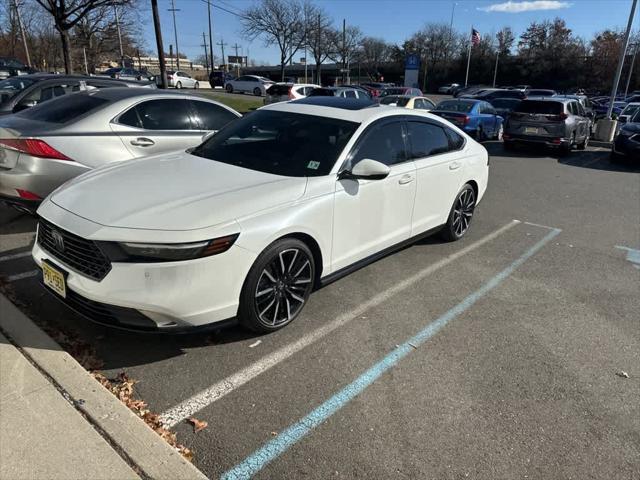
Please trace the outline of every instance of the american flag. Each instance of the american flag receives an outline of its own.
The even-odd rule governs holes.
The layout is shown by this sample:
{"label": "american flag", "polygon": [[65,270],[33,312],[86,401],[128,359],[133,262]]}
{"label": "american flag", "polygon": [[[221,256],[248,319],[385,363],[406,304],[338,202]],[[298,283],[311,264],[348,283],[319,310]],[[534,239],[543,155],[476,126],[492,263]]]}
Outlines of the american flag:
{"label": "american flag", "polygon": [[476,30],[472,28],[472,32],[471,39],[472,45],[475,46],[479,45],[481,41],[480,33]]}

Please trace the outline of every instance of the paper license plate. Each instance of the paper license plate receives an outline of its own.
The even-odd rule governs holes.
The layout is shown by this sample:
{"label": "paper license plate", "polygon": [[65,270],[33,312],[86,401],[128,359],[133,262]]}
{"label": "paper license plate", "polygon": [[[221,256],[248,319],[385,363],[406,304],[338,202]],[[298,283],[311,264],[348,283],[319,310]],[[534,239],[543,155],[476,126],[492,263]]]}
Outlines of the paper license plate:
{"label": "paper license plate", "polygon": [[51,289],[56,293],[62,297],[66,299],[66,286],[64,274],[56,269],[46,262],[42,262],[44,284]]}
{"label": "paper license plate", "polygon": [[535,127],[525,127],[525,133],[538,134],[539,129]]}

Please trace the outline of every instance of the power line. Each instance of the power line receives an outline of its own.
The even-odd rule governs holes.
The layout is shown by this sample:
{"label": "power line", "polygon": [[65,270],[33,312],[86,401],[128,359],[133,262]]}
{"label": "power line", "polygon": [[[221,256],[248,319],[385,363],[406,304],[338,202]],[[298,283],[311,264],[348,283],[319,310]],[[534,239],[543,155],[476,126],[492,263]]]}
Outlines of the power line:
{"label": "power line", "polygon": [[173,15],[174,33],[175,38],[176,54],[176,64],[178,71],[180,68],[180,59],[179,54],[178,39],[176,22],[175,13],[176,11],[180,11],[180,9],[176,9],[175,6],[174,0],[171,0],[171,2],[172,8],[166,10],[171,11]]}
{"label": "power line", "polygon": [[240,18],[242,17],[242,15],[236,12],[234,12],[218,5],[214,4],[207,0],[199,0],[206,4],[211,4],[209,5],[213,7],[226,12]]}

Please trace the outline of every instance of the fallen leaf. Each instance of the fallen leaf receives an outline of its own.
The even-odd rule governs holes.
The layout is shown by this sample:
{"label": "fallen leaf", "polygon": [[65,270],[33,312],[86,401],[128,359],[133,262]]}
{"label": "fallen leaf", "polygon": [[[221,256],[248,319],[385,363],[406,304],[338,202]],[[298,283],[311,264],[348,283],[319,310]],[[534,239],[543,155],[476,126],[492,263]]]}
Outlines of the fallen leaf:
{"label": "fallen leaf", "polygon": [[208,422],[199,420],[193,417],[191,417],[187,420],[194,426],[194,433],[196,433],[204,429],[208,426]]}
{"label": "fallen leaf", "polygon": [[249,348],[253,348],[259,345],[262,341],[263,340],[257,340],[257,341],[250,345],[249,344]]}
{"label": "fallen leaf", "polygon": [[616,375],[622,378],[627,378],[628,380],[629,376],[628,373],[624,371],[618,371],[620,372],[616,372]]}

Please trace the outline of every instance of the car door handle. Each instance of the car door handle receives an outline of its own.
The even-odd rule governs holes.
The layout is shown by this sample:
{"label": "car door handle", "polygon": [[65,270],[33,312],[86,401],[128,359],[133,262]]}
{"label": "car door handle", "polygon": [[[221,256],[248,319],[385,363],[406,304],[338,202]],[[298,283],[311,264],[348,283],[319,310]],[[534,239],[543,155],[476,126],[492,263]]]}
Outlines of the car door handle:
{"label": "car door handle", "polygon": [[144,137],[139,137],[130,141],[131,145],[143,147],[146,147],[155,145],[154,141],[148,138]]}
{"label": "car door handle", "polygon": [[461,165],[461,163],[456,161],[457,162],[451,162],[453,163],[449,164],[449,168],[450,170],[454,170],[458,169]]}
{"label": "car door handle", "polygon": [[401,185],[409,184],[410,183],[414,180],[413,176],[409,175],[403,175],[399,180],[398,184],[399,183]]}

